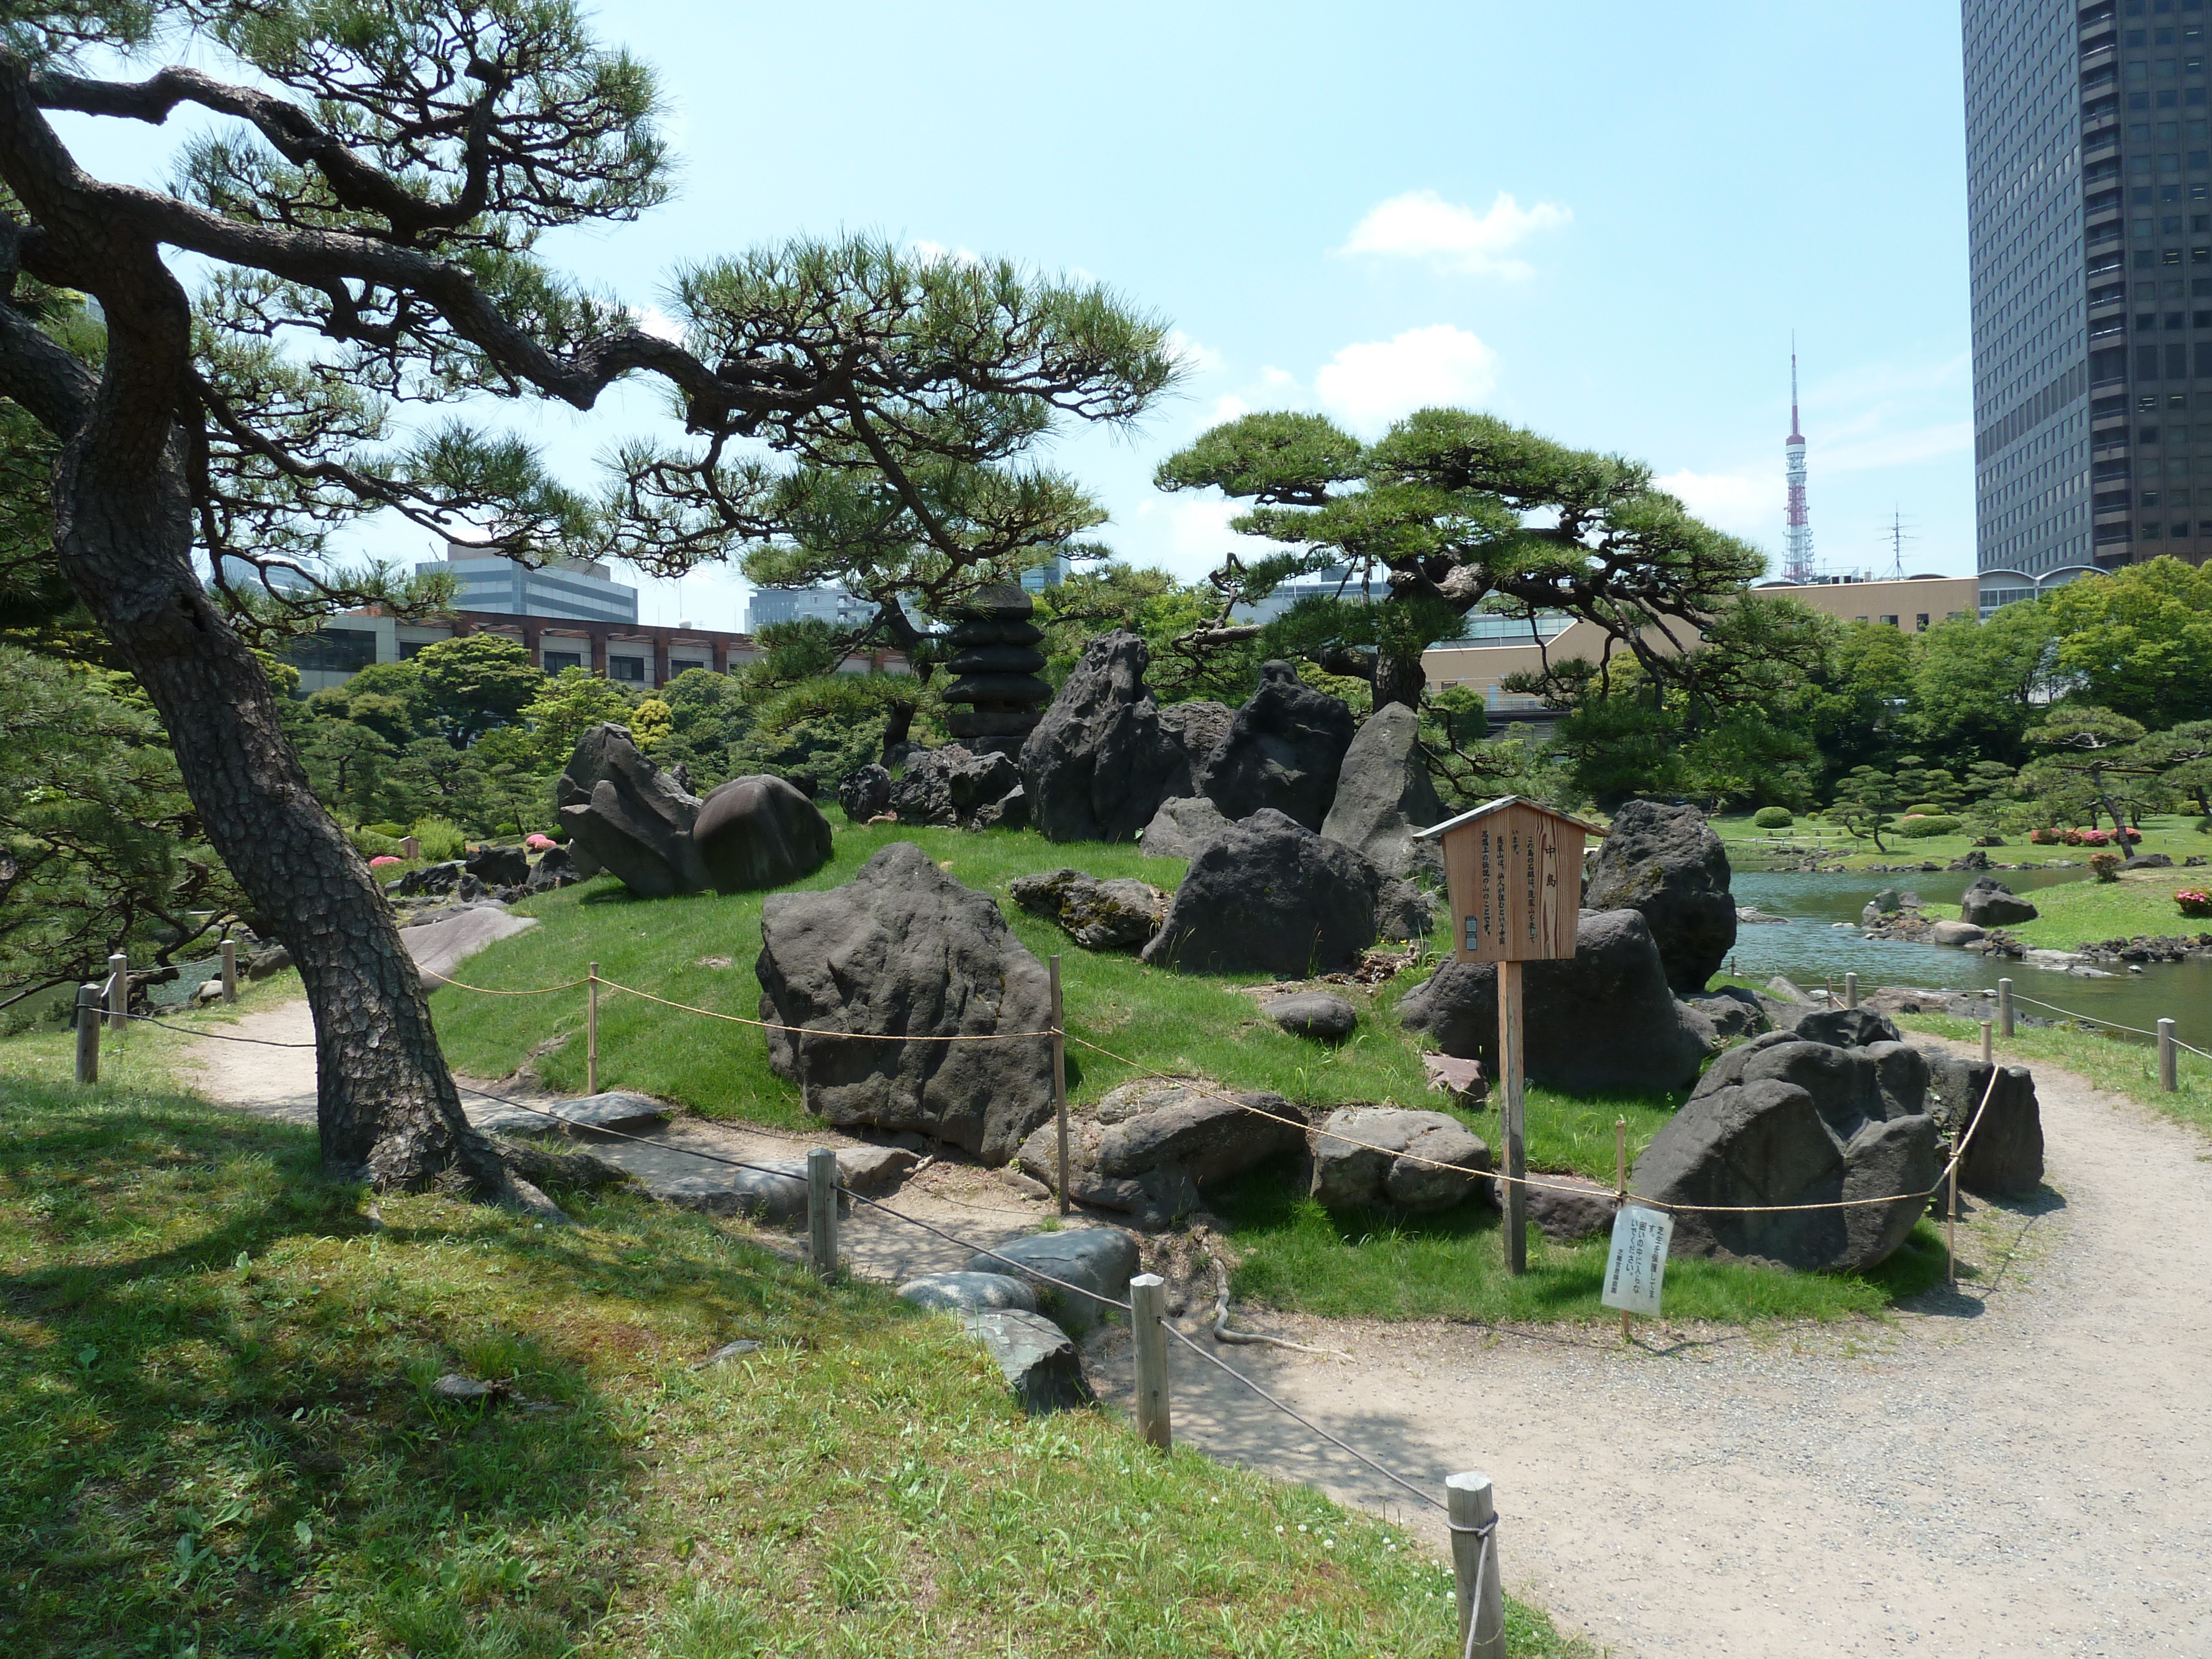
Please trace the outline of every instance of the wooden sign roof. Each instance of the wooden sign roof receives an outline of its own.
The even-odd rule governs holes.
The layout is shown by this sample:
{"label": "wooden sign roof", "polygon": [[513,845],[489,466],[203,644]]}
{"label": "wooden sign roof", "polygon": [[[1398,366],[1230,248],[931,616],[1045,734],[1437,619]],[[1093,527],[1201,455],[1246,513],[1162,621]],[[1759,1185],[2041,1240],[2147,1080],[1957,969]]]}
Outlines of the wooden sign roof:
{"label": "wooden sign roof", "polygon": [[1610,831],[1595,823],[1537,802],[1516,795],[1509,795],[1480,806],[1437,825],[1415,832],[1415,838],[1433,838],[1510,807],[1516,806],[1534,811],[1601,838],[1606,837]]}

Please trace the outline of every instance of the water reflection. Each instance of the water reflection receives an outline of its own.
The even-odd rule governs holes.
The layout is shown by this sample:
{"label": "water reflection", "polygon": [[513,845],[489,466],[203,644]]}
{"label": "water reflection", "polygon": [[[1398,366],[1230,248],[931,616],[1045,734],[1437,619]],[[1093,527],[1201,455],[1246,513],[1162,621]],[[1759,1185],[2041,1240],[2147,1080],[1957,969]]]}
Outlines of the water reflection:
{"label": "water reflection", "polygon": [[[1733,971],[1759,981],[1779,972],[1809,988],[1856,971],[1863,986],[1893,985],[1973,990],[1993,989],[1999,977],[2011,976],[2020,994],[2053,1003],[2095,1019],[2151,1029],[2160,1017],[2175,1018],[2180,1040],[2212,1049],[2212,963],[2148,964],[2140,975],[2117,969],[2113,979],[2086,979],[1926,944],[1863,939],[1856,926],[1864,904],[1886,885],[1916,893],[1928,903],[1954,906],[1975,874],[1949,872],[1899,874],[1870,872],[1802,873],[1737,871],[1731,883],[1737,902],[1788,918],[1784,923],[1740,927]],[[2086,867],[1990,872],[2020,895],[2089,878]]]}

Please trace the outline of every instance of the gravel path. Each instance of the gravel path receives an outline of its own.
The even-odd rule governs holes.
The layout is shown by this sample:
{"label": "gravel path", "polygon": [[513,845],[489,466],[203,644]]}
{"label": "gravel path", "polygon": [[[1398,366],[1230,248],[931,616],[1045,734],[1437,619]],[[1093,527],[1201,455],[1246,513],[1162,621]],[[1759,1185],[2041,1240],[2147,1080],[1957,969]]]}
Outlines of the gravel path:
{"label": "gravel path", "polygon": [[[1961,1234],[1961,1257],[1983,1269],[1955,1295],[1939,1288],[1893,1322],[1736,1332],[1645,1326],[1633,1350],[1606,1331],[1263,1319],[1243,1322],[1355,1357],[1322,1359],[1255,1346],[1219,1350],[1228,1361],[1381,1462],[1432,1486],[1453,1468],[1483,1468],[1497,1482],[1510,1586],[1618,1654],[1873,1655],[1922,1646],[1950,1659],[2021,1655],[2212,1655],[2212,1340],[2193,1229],[2212,1209],[2212,1163],[2200,1139],[2070,1074],[2044,1069],[2038,1076],[2054,1194],[2024,1206],[1981,1206]],[[1440,1520],[1173,1343],[1175,1430],[1181,1441],[1406,1520],[1444,1545]],[[1027,1231],[1047,1211],[976,1170],[939,1167],[900,1192],[899,1208],[982,1243]],[[312,1054],[206,1042],[200,1087],[213,1098],[313,1121]],[[863,1210],[848,1224],[848,1247],[862,1273],[889,1279],[960,1262],[963,1251]],[[791,1156],[793,1142],[683,1122],[668,1132],[744,1156]],[[1090,1354],[1102,1392],[1127,1398],[1127,1336],[1110,1333]],[[305,1040],[306,1007],[299,1003],[241,1020],[239,1034]]]}

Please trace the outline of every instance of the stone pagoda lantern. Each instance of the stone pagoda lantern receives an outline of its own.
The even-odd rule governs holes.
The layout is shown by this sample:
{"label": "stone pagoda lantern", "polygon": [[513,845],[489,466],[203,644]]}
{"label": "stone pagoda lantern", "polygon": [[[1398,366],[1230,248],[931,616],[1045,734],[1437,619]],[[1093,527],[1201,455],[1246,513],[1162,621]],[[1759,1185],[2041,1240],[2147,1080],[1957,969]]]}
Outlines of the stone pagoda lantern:
{"label": "stone pagoda lantern", "polygon": [[1051,688],[1039,675],[1046,659],[1036,647],[1044,635],[1030,620],[1035,607],[1030,595],[1016,584],[1002,584],[981,589],[951,616],[955,624],[947,637],[955,652],[945,666],[955,678],[944,696],[953,707],[946,721],[954,739],[971,751],[1016,754],[1052,696]]}

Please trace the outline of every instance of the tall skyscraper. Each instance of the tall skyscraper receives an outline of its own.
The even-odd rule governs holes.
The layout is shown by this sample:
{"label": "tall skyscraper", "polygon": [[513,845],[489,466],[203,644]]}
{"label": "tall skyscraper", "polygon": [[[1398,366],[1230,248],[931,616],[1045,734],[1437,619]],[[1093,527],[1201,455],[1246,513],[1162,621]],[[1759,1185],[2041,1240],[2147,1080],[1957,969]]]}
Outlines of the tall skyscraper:
{"label": "tall skyscraper", "polygon": [[1963,9],[1979,549],[1984,609],[2089,573],[2169,552],[2198,562],[2212,550],[2212,110],[2207,110],[2205,0],[1966,0]]}

